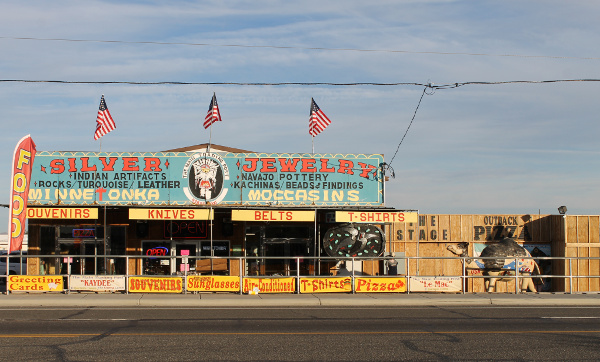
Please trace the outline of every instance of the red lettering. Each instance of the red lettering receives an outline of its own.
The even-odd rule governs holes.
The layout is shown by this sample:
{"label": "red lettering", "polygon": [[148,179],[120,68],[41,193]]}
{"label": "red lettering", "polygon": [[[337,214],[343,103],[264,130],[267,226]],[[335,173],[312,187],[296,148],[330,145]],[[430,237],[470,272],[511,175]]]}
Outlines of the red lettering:
{"label": "red lettering", "polygon": [[58,174],[63,173],[65,169],[64,165],[64,161],[59,159],[55,159],[50,162],[51,170],[51,174]]}
{"label": "red lettering", "polygon": [[250,162],[250,165],[244,165],[242,166],[242,170],[246,172],[252,172],[256,171],[257,168],[258,158],[246,158],[245,161]]}
{"label": "red lettering", "polygon": [[102,171],[114,171],[114,165],[117,159],[117,157],[110,157],[109,160],[110,160],[107,164],[106,159],[106,157],[101,157],[99,158],[103,165],[103,167]]}
{"label": "red lettering", "polygon": [[276,172],[277,170],[278,169],[274,166],[275,160],[274,158],[264,158],[262,159],[261,160],[263,165],[260,171],[263,172]]}
{"label": "red lettering", "polygon": [[[358,164],[361,168],[362,170],[359,176],[362,177],[369,179],[369,174],[372,171],[377,169],[377,167],[373,165],[369,165],[361,162],[358,162]],[[373,173],[375,177],[376,175],[376,171]]]}
{"label": "red lettering", "polygon": [[103,194],[108,191],[107,190],[103,188],[100,188],[95,190],[99,195],[99,201],[103,201]]}
{"label": "red lettering", "polygon": [[69,166],[70,166],[69,171],[70,172],[76,172],[77,170],[75,163],[76,159],[74,158],[68,158]]}
{"label": "red lettering", "polygon": [[335,168],[333,167],[328,167],[328,165],[329,159],[321,159],[321,169],[318,171],[323,172],[335,172]]}
{"label": "red lettering", "polygon": [[355,174],[354,173],[352,169],[354,167],[354,163],[352,161],[340,159],[339,162],[340,166],[338,170],[338,173],[343,173],[351,175]]}
{"label": "red lettering", "polygon": [[96,165],[94,165],[90,167],[89,164],[89,157],[82,157],[81,160],[82,163],[81,172],[85,172],[96,171],[97,169]]}
{"label": "red lettering", "polygon": [[147,157],[149,158],[144,158],[145,162],[145,167],[143,171],[153,171],[160,172],[163,170],[159,167],[160,165],[160,160],[159,158],[151,157]]}
{"label": "red lettering", "polygon": [[279,162],[281,166],[281,172],[296,172],[296,167],[299,160],[300,159],[287,159],[281,158],[280,157]]}
{"label": "red lettering", "polygon": [[139,166],[137,165],[138,159],[138,157],[123,157],[123,171],[139,171]]}
{"label": "red lettering", "polygon": [[302,167],[300,171],[301,172],[317,172],[317,170],[315,166],[313,165],[317,162],[316,161],[315,159],[302,159]]}

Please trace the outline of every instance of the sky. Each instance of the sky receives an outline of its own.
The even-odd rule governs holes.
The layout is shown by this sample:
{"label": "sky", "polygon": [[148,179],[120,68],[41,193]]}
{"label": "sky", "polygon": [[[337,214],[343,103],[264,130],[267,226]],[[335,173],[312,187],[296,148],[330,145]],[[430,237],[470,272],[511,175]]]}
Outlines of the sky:
{"label": "sky", "polygon": [[[557,207],[566,204],[569,214],[598,214],[600,167],[598,137],[600,129],[599,116],[600,64],[600,3],[588,1],[462,1],[458,0],[302,1],[75,1],[6,1],[0,14],[0,178],[0,204],[9,204],[11,163],[16,142],[29,133],[40,151],[107,151],[153,152],[209,142],[225,146],[268,153],[310,153],[313,141],[307,130],[312,97],[333,123],[314,139],[314,153],[382,154],[395,175],[386,184],[385,206],[428,214],[558,214]],[[98,141],[93,140],[99,103],[102,93],[118,128]],[[201,126],[214,92],[217,96],[223,121],[212,126],[212,135]],[[0,233],[8,229],[8,209],[0,208]],[[195,84],[103,84],[99,82],[186,82]],[[15,82],[9,80],[84,82],[77,83]],[[301,85],[259,85],[255,83],[306,83]],[[481,81],[457,87],[442,86]],[[544,82],[585,79],[593,81]]]}

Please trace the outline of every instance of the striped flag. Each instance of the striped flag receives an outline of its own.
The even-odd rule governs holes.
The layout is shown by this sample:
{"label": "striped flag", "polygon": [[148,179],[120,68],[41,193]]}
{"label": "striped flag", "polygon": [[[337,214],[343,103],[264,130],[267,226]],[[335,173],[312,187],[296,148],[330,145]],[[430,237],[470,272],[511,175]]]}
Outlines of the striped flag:
{"label": "striped flag", "polygon": [[217,102],[216,95],[214,92],[208,111],[208,112],[205,118],[204,125],[203,123],[205,130],[209,127],[214,123],[218,121],[222,121]]}
{"label": "striped flag", "polygon": [[309,134],[314,137],[324,130],[331,122],[329,118],[324,114],[314,100],[311,97],[311,110],[309,124]]}
{"label": "striped flag", "polygon": [[116,125],[107,107],[105,100],[104,95],[102,95],[101,99],[98,113],[96,121],[97,122],[96,129],[94,135],[94,140],[96,140],[110,132],[116,128]]}

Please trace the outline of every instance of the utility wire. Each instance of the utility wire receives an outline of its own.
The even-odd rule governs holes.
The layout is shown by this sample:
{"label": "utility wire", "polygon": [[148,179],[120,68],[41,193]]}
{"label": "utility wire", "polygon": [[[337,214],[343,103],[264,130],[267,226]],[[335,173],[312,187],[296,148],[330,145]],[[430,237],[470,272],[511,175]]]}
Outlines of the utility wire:
{"label": "utility wire", "polygon": [[0,39],[15,40],[23,40],[44,41],[67,42],[107,43],[128,44],[174,45],[196,46],[219,47],[256,48],[283,49],[313,50],[328,51],[376,52],[387,53],[421,54],[442,55],[486,56],[487,57],[506,57],[529,58],[564,59],[593,60],[600,60],[600,57],[584,57],[562,56],[535,55],[513,54],[472,53],[468,52],[449,52],[427,51],[393,50],[395,49],[371,49],[349,48],[310,47],[292,46],[260,45],[228,44],[202,43],[180,42],[139,41],[107,40],[81,39],[57,38],[19,37],[0,36]]}
{"label": "utility wire", "polygon": [[368,82],[346,83],[322,82],[190,82],[168,81],[147,82],[129,81],[76,81],[54,80],[37,80],[15,79],[0,79],[0,82],[34,83],[47,83],[70,84],[113,84],[136,85],[228,85],[251,86],[282,86],[289,85],[312,86],[326,85],[333,86],[364,86],[368,85],[373,86],[390,86],[413,85],[421,86],[423,84],[408,82],[386,83]]}
{"label": "utility wire", "polygon": [[0,79],[0,83],[44,83],[67,84],[105,84],[128,85],[226,85],[249,86],[286,86],[290,85],[305,86],[404,86],[416,86],[428,88],[432,90],[451,89],[467,85],[494,85],[517,84],[543,84],[573,82],[600,82],[600,79],[589,78],[591,79],[570,79],[540,80],[490,81],[473,81],[444,84],[419,83],[415,82],[395,82],[391,83],[377,82],[353,82],[349,83],[329,82],[191,82],[169,81],[144,82],[134,81],[78,81],[56,80],[39,80],[17,79]]}
{"label": "utility wire", "polygon": [[386,166],[390,168],[398,152],[400,147],[404,140],[411,126],[412,125],[423,98],[429,86],[424,87],[424,88],[418,103],[416,107],[412,118],[401,140],[398,145],[396,150],[391,160]]}

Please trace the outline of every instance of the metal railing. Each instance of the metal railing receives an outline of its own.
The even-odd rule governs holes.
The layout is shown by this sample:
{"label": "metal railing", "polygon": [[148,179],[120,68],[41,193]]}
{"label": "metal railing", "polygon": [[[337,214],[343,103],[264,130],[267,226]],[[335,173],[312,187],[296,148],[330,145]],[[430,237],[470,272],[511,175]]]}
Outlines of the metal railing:
{"label": "metal railing", "polygon": [[[600,257],[526,257],[494,258],[470,257],[393,257],[404,262],[402,274],[394,275],[387,274],[386,262],[390,257],[367,258],[293,257],[226,257],[180,256],[112,255],[13,255],[0,255],[0,282],[7,283],[7,261],[10,257],[9,274],[17,274],[19,270],[30,275],[46,275],[68,277],[72,275],[119,275],[127,278],[137,276],[159,277],[164,276],[227,275],[239,277],[241,285],[243,278],[268,278],[291,277],[298,279],[302,277],[331,277],[339,271],[340,261],[349,266],[344,275],[351,278],[354,286],[354,278],[366,275],[372,278],[389,277],[405,277],[407,284],[406,292],[411,293],[411,279],[422,278],[438,278],[455,277],[460,278],[462,286],[460,292],[467,293],[469,280],[500,278],[515,282],[515,293],[521,293],[519,285],[526,278],[539,278],[565,282],[565,288],[556,287],[554,292],[574,293],[574,282],[584,279],[593,280],[595,286],[582,291],[579,286],[577,292],[600,292],[598,287],[600,275],[573,275],[573,263],[600,261]],[[522,260],[551,261],[556,268],[560,262],[565,275],[546,274],[532,275],[517,268],[511,269],[501,269],[505,275],[497,277],[469,272],[465,262],[473,260],[502,259],[512,261],[517,265]],[[426,269],[428,260],[437,263],[453,262],[460,263],[459,274],[424,274],[420,271]],[[376,262],[377,271],[365,274],[361,267],[355,267],[364,261]],[[198,260],[205,265],[201,271],[198,270]],[[15,258],[21,260],[16,267]],[[184,265],[180,270],[176,270],[179,265]],[[275,267],[268,270],[269,264]],[[39,272],[34,274],[36,266]],[[223,268],[223,261],[228,266]],[[232,270],[238,271],[232,275]]]}

